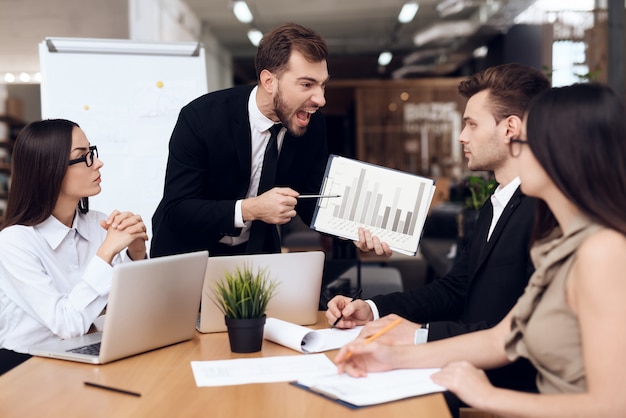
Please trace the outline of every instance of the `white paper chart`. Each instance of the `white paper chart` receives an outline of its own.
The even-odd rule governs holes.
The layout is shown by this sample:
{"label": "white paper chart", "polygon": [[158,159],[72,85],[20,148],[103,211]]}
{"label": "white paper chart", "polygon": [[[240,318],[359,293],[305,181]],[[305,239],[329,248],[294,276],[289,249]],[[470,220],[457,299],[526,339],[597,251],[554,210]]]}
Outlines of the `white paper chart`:
{"label": "white paper chart", "polygon": [[339,198],[320,198],[311,227],[318,231],[344,238],[354,240],[358,239],[358,227],[366,228],[383,241],[388,243],[393,250],[410,255],[416,254],[423,227],[435,190],[434,181],[431,179],[331,154],[327,164],[325,178],[321,194],[326,195],[339,195]]}

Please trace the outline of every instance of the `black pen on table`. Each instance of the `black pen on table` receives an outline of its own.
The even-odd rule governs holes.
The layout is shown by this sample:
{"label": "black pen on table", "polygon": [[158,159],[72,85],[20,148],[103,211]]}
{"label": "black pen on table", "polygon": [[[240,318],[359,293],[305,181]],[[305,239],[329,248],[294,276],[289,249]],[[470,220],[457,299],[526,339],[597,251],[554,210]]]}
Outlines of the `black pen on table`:
{"label": "black pen on table", "polygon": [[[351,302],[352,302],[356,300],[360,297],[362,293],[362,289],[359,289],[352,298]],[[336,327],[336,326],[343,318],[343,314],[341,314],[340,317],[338,317],[331,327],[332,328]]]}
{"label": "black pen on table", "polygon": [[91,382],[86,381],[83,383],[87,386],[103,389],[115,392],[133,396],[139,397],[142,395],[139,393],[130,391],[99,384]]}

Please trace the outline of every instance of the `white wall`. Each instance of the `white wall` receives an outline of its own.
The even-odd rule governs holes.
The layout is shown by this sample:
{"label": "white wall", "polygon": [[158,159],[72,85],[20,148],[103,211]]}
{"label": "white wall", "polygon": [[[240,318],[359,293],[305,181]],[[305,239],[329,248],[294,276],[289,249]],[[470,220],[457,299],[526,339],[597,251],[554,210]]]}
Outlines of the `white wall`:
{"label": "white wall", "polygon": [[128,38],[129,34],[128,15],[128,0],[58,0],[32,3],[26,0],[0,0],[0,73],[9,72],[18,73],[23,71],[31,73],[39,71],[38,44],[46,37],[82,37],[105,38]]}
{"label": "white wall", "polygon": [[205,46],[206,52],[209,91],[229,87],[233,84],[232,57],[216,40],[208,28],[204,28],[201,22],[182,0],[64,0],[42,1],[35,4],[27,0],[0,0],[0,74],[7,72],[18,74],[23,71],[32,74],[39,71],[38,44],[46,37],[112,38],[123,39],[175,41],[201,41]]}
{"label": "white wall", "polygon": [[192,11],[183,3],[179,0],[128,0],[130,39],[136,40],[161,41],[199,41],[201,33],[201,23]]}
{"label": "white wall", "polygon": [[39,84],[10,84],[5,86],[9,96],[17,98],[22,101],[23,115],[22,117],[25,122],[32,122],[41,119],[41,101],[40,88]]}
{"label": "white wall", "polygon": [[198,41],[203,43],[205,50],[208,92],[232,86],[233,82],[232,69],[232,56],[219,43],[208,28],[204,27],[188,6],[179,0],[129,0],[129,17],[130,39],[154,41]]}
{"label": "white wall", "polygon": [[232,55],[219,44],[207,25],[203,25],[202,35],[200,39],[205,48],[207,75],[207,79],[208,91],[212,91],[230,87],[233,85],[233,64]]}

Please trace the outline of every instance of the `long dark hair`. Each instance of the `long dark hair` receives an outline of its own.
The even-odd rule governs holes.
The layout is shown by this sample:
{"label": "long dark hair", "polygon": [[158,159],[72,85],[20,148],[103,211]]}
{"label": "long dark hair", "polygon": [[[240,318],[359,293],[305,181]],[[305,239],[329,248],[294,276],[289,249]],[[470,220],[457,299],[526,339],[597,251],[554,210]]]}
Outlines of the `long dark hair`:
{"label": "long dark hair", "polygon": [[263,70],[267,70],[275,74],[280,74],[285,70],[293,50],[297,51],[302,54],[307,61],[314,63],[318,63],[327,59],[328,55],[328,49],[325,40],[316,32],[309,28],[293,23],[286,23],[276,28],[264,36],[259,44],[255,60],[255,65],[257,80],[260,80],[260,74]]}
{"label": "long dark hair", "polygon": [[[60,193],[62,183],[67,170],[72,141],[72,130],[79,125],[74,122],[62,119],[53,119],[33,122],[24,127],[16,139],[12,154],[11,186],[9,190],[5,221],[2,228],[14,225],[34,226],[46,220],[52,213]],[[88,198],[83,198],[79,203],[79,210],[85,214],[88,210]]]}
{"label": "long dark hair", "polygon": [[[622,101],[608,86],[597,84],[576,84],[570,86],[551,89],[533,100],[527,119],[527,139],[534,156],[560,191],[588,217],[599,224],[626,234],[626,139],[626,113]],[[536,240],[545,237],[557,223],[545,202],[538,207],[537,220],[533,235]]]}

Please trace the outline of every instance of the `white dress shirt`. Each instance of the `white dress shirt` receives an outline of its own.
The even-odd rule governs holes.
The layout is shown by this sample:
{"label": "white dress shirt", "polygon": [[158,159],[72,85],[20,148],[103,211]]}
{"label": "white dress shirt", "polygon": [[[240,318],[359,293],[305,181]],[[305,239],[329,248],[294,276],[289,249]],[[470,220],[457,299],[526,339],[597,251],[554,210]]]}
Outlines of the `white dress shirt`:
{"label": "white dress shirt", "polygon": [[[96,211],[80,214],[78,210],[71,229],[52,216],[45,221],[33,227],[18,225],[6,228],[0,232],[0,347],[27,354],[29,346],[46,341],[69,338],[85,334],[106,305],[111,285],[112,267],[95,254],[106,236],[106,231],[100,226],[99,221],[108,217],[104,214]],[[114,257],[113,264],[130,260],[124,251]]]}
{"label": "white dress shirt", "polygon": [[[245,198],[257,196],[266,146],[270,138],[270,134],[269,129],[276,123],[268,118],[260,111],[256,102],[256,94],[259,86],[255,86],[251,92],[248,101],[248,112],[250,120],[251,140],[251,172],[250,185]],[[235,213],[234,226],[238,228],[242,228],[240,235],[235,237],[229,236],[223,237],[219,242],[229,245],[236,245],[241,244],[247,241],[249,237],[249,231],[252,221],[244,222],[241,209],[242,200],[237,200],[235,207]],[[286,129],[282,128],[277,136],[277,145],[279,154],[285,134]]]}
{"label": "white dress shirt", "polygon": [[491,223],[487,238],[487,242],[490,239],[494,229],[502,214],[506,206],[521,183],[520,178],[516,177],[504,187],[499,186],[490,197],[493,209],[493,214]]}

